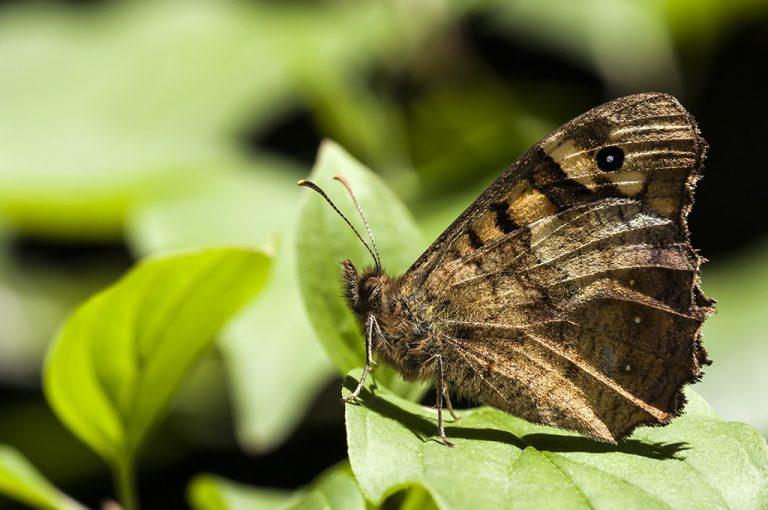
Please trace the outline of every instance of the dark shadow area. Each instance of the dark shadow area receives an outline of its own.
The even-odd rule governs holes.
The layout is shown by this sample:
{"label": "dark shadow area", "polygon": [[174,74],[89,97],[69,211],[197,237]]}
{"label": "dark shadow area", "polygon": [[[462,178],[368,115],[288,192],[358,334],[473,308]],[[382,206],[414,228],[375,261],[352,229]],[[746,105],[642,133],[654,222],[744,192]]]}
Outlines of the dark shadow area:
{"label": "dark shadow area", "polygon": [[319,146],[324,136],[316,126],[309,109],[297,109],[286,113],[271,124],[267,131],[260,130],[250,133],[246,132],[243,137],[246,146],[255,152],[263,151],[272,152],[286,158],[295,160],[309,168],[314,164]]}
{"label": "dark shadow area", "polygon": [[[399,407],[384,399],[380,398],[375,395],[375,391],[377,387],[375,381],[372,385],[374,392],[371,391],[367,388],[363,388],[359,396],[355,401],[349,402],[345,405],[355,405],[362,406],[380,415],[394,419],[405,426],[409,430],[418,438],[423,441],[427,441],[436,434],[436,421],[434,422],[425,418],[409,412]],[[344,381],[344,387],[352,391],[357,387],[357,380],[348,375]]]}
{"label": "dark shadow area", "polygon": [[768,40],[765,36],[768,17],[752,19],[732,35],[717,50],[707,69],[709,71],[701,82],[698,104],[690,104],[709,147],[705,168],[704,178],[697,189],[695,205],[691,213],[690,224],[694,246],[700,248],[704,256],[713,258],[722,253],[739,251],[765,236],[768,232],[764,209],[768,177],[760,160],[760,150],[764,144],[765,119],[768,114],[768,102],[755,99],[763,97],[768,83],[768,76],[761,67],[755,65],[755,56],[768,53]]}
{"label": "dark shadow area", "polygon": [[134,263],[134,258],[125,244],[119,241],[111,242],[60,240],[30,236],[20,235],[10,240],[9,252],[20,270],[29,271],[43,269],[54,269],[68,271],[74,273],[86,271],[94,267],[107,267],[128,268]]}
{"label": "dark shadow area", "polygon": [[[448,437],[482,441],[489,441],[509,444],[522,450],[529,446],[541,451],[560,452],[608,453],[617,452],[660,460],[672,459],[685,460],[676,454],[689,448],[686,443],[650,444],[641,441],[629,439],[617,445],[603,443],[584,437],[569,436],[541,433],[529,434],[519,437],[508,431],[490,428],[479,428],[459,427],[452,424],[449,416],[446,420],[445,430]],[[376,387],[374,382],[371,392],[365,387],[361,392],[357,403],[353,402],[346,405],[361,405],[378,414],[396,420],[407,428],[420,440],[440,442],[437,436],[437,417],[430,419],[409,412],[386,400],[375,395]],[[356,387],[358,381],[347,375],[344,386],[351,391]]]}
{"label": "dark shadow area", "polygon": [[586,437],[561,436],[556,434],[537,433],[524,435],[521,439],[529,445],[539,450],[555,452],[611,453],[616,452],[640,456],[660,460],[683,460],[685,458],[677,455],[681,452],[689,449],[688,444],[683,442],[667,443],[646,443],[638,440],[628,439],[616,445],[599,442]]}

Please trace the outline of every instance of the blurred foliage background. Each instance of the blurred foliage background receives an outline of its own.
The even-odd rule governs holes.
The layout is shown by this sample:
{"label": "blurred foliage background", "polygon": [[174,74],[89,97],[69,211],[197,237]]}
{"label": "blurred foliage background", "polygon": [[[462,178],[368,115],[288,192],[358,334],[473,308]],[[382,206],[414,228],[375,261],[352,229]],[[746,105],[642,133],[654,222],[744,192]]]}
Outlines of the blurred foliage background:
{"label": "blurred foliage background", "polygon": [[278,254],[267,292],[223,331],[216,350],[197,367],[141,466],[141,496],[148,508],[182,505],[187,480],[205,470],[253,485],[297,488],[346,455],[339,381],[305,317],[296,282],[293,226],[301,195],[294,182],[308,173],[322,138],[332,138],[377,172],[412,209],[422,227],[426,246],[495,176],[541,136],[588,108],[623,94],[652,90],[674,93],[696,117],[711,148],[691,219],[694,243],[711,262],[704,267],[703,288],[719,301],[719,312],[705,326],[704,342],[714,360],[698,390],[725,419],[747,421],[768,435],[766,314],[768,310],[768,176],[762,156],[768,107],[763,60],[768,51],[768,3],[764,0],[590,0],[579,2],[548,0],[359,0],[267,2],[228,0],[147,0],[139,1],[1,2],[0,7],[0,442],[16,447],[56,484],[81,501],[95,506],[110,491],[109,474],[99,460],[60,426],[42,398],[39,375],[46,348],[64,317],[81,300],[118,278],[138,257],[170,249],[226,242],[266,247]]}

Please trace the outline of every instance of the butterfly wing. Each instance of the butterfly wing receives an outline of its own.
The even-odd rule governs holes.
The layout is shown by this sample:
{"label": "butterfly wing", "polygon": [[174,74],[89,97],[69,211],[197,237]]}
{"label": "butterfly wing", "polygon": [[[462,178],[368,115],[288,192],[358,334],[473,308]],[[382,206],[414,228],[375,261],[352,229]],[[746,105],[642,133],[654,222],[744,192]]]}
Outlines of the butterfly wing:
{"label": "butterfly wing", "polygon": [[693,200],[693,189],[701,171],[705,147],[692,118],[673,97],[662,94],[640,94],[605,103],[563,126],[537,144],[492,184],[446,231],[403,277],[402,291],[409,308],[420,312],[443,356],[448,384],[469,396],[535,422],[576,430],[603,441],[615,442],[641,424],[664,424],[680,412],[684,403],[681,388],[698,378],[707,357],[699,341],[699,329],[712,308],[697,286],[700,259],[689,243],[686,217]]}

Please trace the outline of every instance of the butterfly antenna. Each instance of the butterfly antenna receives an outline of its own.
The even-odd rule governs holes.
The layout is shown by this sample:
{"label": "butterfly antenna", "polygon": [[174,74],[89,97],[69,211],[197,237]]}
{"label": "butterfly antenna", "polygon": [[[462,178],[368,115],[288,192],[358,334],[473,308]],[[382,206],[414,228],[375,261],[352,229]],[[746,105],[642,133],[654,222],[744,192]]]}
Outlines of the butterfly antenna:
{"label": "butterfly antenna", "polygon": [[359,213],[367,231],[375,253],[375,260],[377,273],[380,274],[382,269],[380,255],[371,229],[368,222],[356,197],[349,183],[343,176],[338,175],[333,178],[340,182],[347,190],[353,201],[356,208]]}
{"label": "butterfly antenna", "polygon": [[[346,223],[352,230],[365,247],[374,260],[376,267],[377,273],[381,273],[381,267],[378,255],[378,249],[375,253],[366,242],[355,227],[351,223],[347,218],[337,207],[322,189],[314,183],[306,179],[302,179],[297,182],[298,185],[310,188],[322,196],[329,204],[333,209]],[[353,199],[359,210],[360,210],[359,206],[353,194]],[[366,223],[366,228],[368,228],[367,221]],[[374,248],[376,246],[374,241]],[[373,241],[372,235],[371,240]]]}

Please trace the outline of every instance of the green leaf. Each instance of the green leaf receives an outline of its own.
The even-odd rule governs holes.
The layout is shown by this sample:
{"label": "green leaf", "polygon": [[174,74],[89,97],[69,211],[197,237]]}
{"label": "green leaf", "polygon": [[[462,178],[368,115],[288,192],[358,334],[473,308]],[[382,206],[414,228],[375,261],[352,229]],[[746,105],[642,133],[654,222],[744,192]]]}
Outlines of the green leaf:
{"label": "green leaf", "polygon": [[294,498],[293,493],[269,489],[264,489],[248,486],[212,475],[198,475],[191,483],[188,492],[188,499],[191,507],[195,510],[246,510],[250,509],[269,510],[284,510]]}
{"label": "green leaf", "polygon": [[0,445],[0,493],[20,501],[32,507],[48,510],[84,510],[83,506],[59,491],[47,480],[17,451],[7,446]]}
{"label": "green leaf", "polygon": [[430,494],[422,487],[418,485],[414,485],[406,490],[402,503],[400,506],[400,510],[439,510]]}
{"label": "green leaf", "polygon": [[189,499],[193,510],[321,510],[325,509],[342,510],[362,510],[366,508],[365,501],[348,465],[344,464],[330,469],[319,477],[310,487],[291,493],[246,486],[211,475],[202,475],[193,480],[189,490]]}
{"label": "green leaf", "polygon": [[333,374],[333,368],[316,337],[307,317],[299,293],[293,244],[286,240],[279,247],[274,268],[261,298],[250,305],[224,330],[220,344],[231,383],[232,399],[235,406],[238,439],[245,449],[260,452],[272,449],[285,440],[308,413],[314,399]]}
{"label": "green leaf", "polygon": [[[373,265],[370,255],[346,224],[320,196],[307,190],[300,214],[297,238],[299,283],[309,317],[329,356],[342,374],[353,368],[365,366],[365,342],[358,323],[343,297],[340,262],[350,258],[359,271]],[[361,225],[358,215],[345,189],[332,179],[337,174],[347,179],[365,213],[378,245],[385,271],[392,275],[402,274],[418,257],[426,246],[414,221],[407,209],[379,178],[348,155],[340,146],[326,140],[320,148],[317,162],[309,178],[324,190],[353,224]],[[379,380],[398,385],[401,391],[419,393],[416,389],[397,380],[391,369],[382,366],[378,373]],[[359,225],[358,231],[365,236],[365,228]]]}
{"label": "green leaf", "polygon": [[[513,501],[515,508],[764,508],[768,497],[768,448],[763,438],[746,424],[721,421],[701,397],[689,390],[687,412],[664,428],[639,428],[631,438],[617,446],[600,443],[562,430],[531,424],[495,409],[484,407],[462,412],[460,421],[448,422],[446,432],[456,446],[449,450],[436,439],[436,415],[434,411],[397,397],[383,387],[369,382],[357,404],[346,405],[347,434],[351,466],[363,492],[369,500],[379,504],[390,494],[412,484],[423,485],[441,509],[505,508]],[[345,395],[356,383],[360,371],[353,371],[345,381]]]}
{"label": "green leaf", "polygon": [[[46,350],[57,329],[72,309],[79,303],[114,280],[125,268],[125,263],[108,257],[91,258],[85,256],[74,267],[68,266],[69,270],[49,264],[39,264],[26,260],[0,257],[0,315],[0,372],[4,380],[22,384],[38,384],[40,370]],[[0,251],[7,252],[11,251],[0,239]]]}
{"label": "green leaf", "polygon": [[333,373],[333,369],[306,316],[299,289],[295,266],[295,243],[286,237],[292,236],[300,190],[288,172],[297,170],[275,160],[248,167],[249,172],[228,173],[228,179],[221,179],[204,194],[160,201],[139,207],[129,220],[131,245],[142,254],[172,249],[196,247],[219,243],[234,243],[256,245],[277,245],[274,267],[263,292],[240,313],[223,331],[218,345],[222,353],[230,385],[238,439],[243,449],[260,452],[274,448],[293,431],[310,407],[311,402]]}
{"label": "green leaf", "polygon": [[215,334],[227,320],[264,286],[269,268],[269,258],[260,252],[239,248],[214,248],[148,259],[139,264],[116,284],[93,297],[76,310],[63,327],[50,349],[44,375],[45,396],[61,420],[81,439],[115,467],[129,462],[165,410],[176,388],[194,361],[212,342]]}

